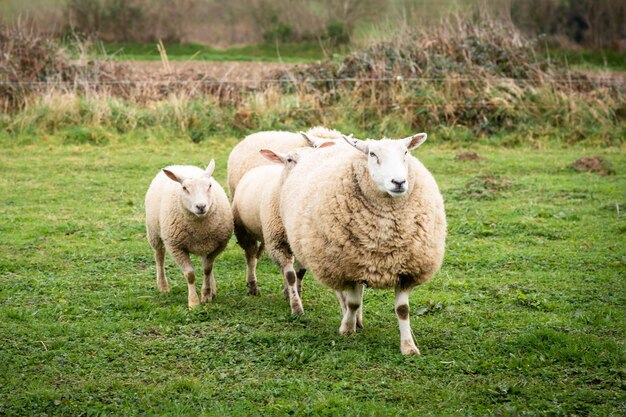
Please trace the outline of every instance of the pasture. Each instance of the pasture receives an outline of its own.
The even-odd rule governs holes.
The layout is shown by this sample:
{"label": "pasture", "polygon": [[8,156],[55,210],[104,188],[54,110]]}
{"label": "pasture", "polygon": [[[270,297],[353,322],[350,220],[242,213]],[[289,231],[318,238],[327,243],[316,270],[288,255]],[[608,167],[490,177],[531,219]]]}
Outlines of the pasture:
{"label": "pasture", "polygon": [[[364,329],[352,337],[339,337],[340,313],[334,294],[307,274],[303,289],[304,316],[290,316],[278,269],[265,256],[259,264],[260,297],[246,296],[244,256],[234,239],[216,262],[217,296],[213,303],[188,311],[185,278],[168,256],[166,269],[172,291],[165,295],[157,291],[152,253],[145,236],[143,198],[150,181],[161,167],[174,163],[205,165],[212,157],[217,161],[216,178],[225,186],[225,164],[229,152],[239,138],[217,134],[197,143],[175,130],[138,129],[123,133],[101,130],[93,137],[69,127],[46,133],[28,130],[0,135],[0,415],[462,415],[621,415],[625,414],[626,216],[626,155],[622,147],[585,148],[546,141],[539,146],[502,147],[487,144],[445,144],[434,134],[415,153],[435,175],[446,202],[449,230],[444,268],[428,283],[416,289],[411,296],[411,324],[422,357],[402,357],[398,349],[399,335],[391,292],[366,291],[364,298]],[[569,165],[579,157],[601,155],[612,163],[613,175],[575,172]],[[463,151],[477,152],[481,159],[460,161],[455,157]]]}

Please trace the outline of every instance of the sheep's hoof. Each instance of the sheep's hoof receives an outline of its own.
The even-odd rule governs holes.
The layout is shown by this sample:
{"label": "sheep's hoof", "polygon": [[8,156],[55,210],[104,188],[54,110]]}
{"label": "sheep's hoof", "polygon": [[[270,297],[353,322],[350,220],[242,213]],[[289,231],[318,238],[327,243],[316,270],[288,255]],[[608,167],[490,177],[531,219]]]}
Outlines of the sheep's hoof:
{"label": "sheep's hoof", "polygon": [[170,290],[169,286],[165,286],[163,287],[159,287],[159,291],[162,293],[166,293],[170,292]]}
{"label": "sheep's hoof", "polygon": [[212,293],[206,293],[202,295],[201,303],[208,303],[212,301],[215,298],[216,294]]}
{"label": "sheep's hoof", "polygon": [[255,296],[256,296],[260,295],[260,291],[257,286],[256,283],[252,283],[252,285],[249,283],[247,284],[248,288],[248,295]]}
{"label": "sheep's hoof", "polygon": [[364,328],[362,320],[358,319],[356,323],[356,328],[359,329],[359,330]]}
{"label": "sheep's hoof", "polygon": [[189,298],[188,301],[188,306],[190,310],[198,306],[199,305],[199,301],[197,297],[197,296],[194,298]]}
{"label": "sheep's hoof", "polygon": [[300,305],[296,305],[298,306],[292,306],[291,309],[291,314],[294,315],[299,315],[304,314],[304,311],[302,306]]}
{"label": "sheep's hoof", "polygon": [[412,340],[405,340],[401,342],[401,353],[404,355],[420,355],[420,352],[418,348],[417,348]]}
{"label": "sheep's hoof", "polygon": [[349,326],[342,324],[339,330],[339,334],[343,336],[348,336],[355,333],[356,331],[356,325]]}

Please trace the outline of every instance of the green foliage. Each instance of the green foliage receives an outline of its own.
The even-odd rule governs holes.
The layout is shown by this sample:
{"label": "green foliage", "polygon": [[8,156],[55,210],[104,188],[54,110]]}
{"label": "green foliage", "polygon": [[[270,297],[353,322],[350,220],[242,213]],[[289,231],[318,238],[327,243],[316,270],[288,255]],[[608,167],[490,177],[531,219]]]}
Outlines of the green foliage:
{"label": "green foliage", "polygon": [[330,20],[326,26],[326,32],[323,37],[330,42],[332,46],[344,45],[350,43],[350,35],[344,22],[339,21],[335,20]]}
{"label": "green foliage", "polygon": [[[323,51],[319,45],[314,43],[287,43],[274,44],[276,43],[231,47],[222,49],[214,48],[205,45],[193,44],[165,43],[165,49],[169,60],[179,60],[236,61],[291,62],[300,63],[324,59]],[[104,55],[116,60],[162,60],[156,44],[124,43],[105,43],[101,44]]]}
{"label": "green foliage", "polygon": [[[449,226],[446,257],[442,271],[411,295],[412,328],[423,357],[401,357],[392,292],[366,290],[364,301],[364,329],[352,337],[339,337],[340,313],[334,294],[307,274],[304,285],[304,316],[292,317],[283,295],[279,271],[266,256],[259,263],[260,297],[246,296],[244,255],[233,239],[215,264],[218,293],[215,303],[187,311],[187,288],[181,273],[168,256],[166,266],[172,291],[161,295],[156,288],[153,256],[145,237],[143,198],[149,182],[162,166],[175,163],[202,165],[214,157],[217,162],[216,178],[224,185],[226,156],[241,137],[208,132],[199,145],[156,115],[142,115],[145,126],[120,132],[113,128],[79,123],[50,131],[0,132],[0,216],[0,415],[255,415],[623,415],[625,312],[624,189],[626,185],[626,156],[621,147],[592,150],[614,164],[616,175],[604,176],[570,170],[569,163],[589,153],[588,148],[554,146],[509,148],[461,143],[446,146],[435,133],[415,154],[434,174],[445,197]],[[467,184],[488,174],[510,180],[513,188],[491,187],[494,198],[482,199],[466,193]],[[454,156],[463,149],[479,153],[482,159],[458,162]],[[94,143],[88,131],[100,128],[94,135],[108,138],[107,143]]]}
{"label": "green foliage", "polygon": [[268,29],[263,33],[263,37],[266,43],[271,43],[278,41],[283,42],[288,42],[293,41],[293,28],[290,24],[282,22],[276,22],[273,26]]}

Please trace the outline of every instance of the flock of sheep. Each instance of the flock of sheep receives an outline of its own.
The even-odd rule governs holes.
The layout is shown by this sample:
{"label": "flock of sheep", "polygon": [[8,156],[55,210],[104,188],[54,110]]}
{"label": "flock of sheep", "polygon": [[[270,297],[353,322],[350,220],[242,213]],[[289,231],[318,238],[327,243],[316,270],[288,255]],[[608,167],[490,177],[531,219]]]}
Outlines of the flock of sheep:
{"label": "flock of sheep", "polygon": [[[446,221],[443,200],[433,176],[410,152],[427,140],[424,132],[404,139],[359,140],[322,127],[317,127],[305,132],[262,132],[250,135],[234,147],[228,159],[228,185],[232,201],[231,206],[224,190],[212,176],[215,165],[213,160],[205,170],[191,166],[169,166],[160,171],[150,185],[146,197],[146,222],[148,239],[154,251],[159,289],[164,292],[169,290],[163,267],[165,251],[169,252],[183,272],[188,284],[188,303],[190,308],[211,301],[217,292],[212,263],[226,246],[233,232],[245,253],[247,268],[246,278],[249,295],[259,295],[255,270],[258,259],[265,250],[282,271],[285,294],[293,314],[303,314],[302,280],[307,268],[321,283],[335,290],[343,315],[339,333],[347,336],[362,327],[362,299],[364,287],[395,289],[395,308],[400,330],[400,346],[402,354],[419,354],[411,333],[409,317],[409,295],[413,288],[429,280],[441,266],[445,249]],[[190,254],[202,256],[204,276],[200,300],[197,294]]]}

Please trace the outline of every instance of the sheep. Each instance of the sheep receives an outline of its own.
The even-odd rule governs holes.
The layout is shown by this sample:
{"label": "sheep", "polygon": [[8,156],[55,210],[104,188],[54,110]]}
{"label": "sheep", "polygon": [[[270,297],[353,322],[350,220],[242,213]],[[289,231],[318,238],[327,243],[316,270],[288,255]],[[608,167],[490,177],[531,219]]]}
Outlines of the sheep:
{"label": "sheep", "polygon": [[213,270],[214,260],[225,248],[233,232],[233,220],[228,199],[225,192],[218,182],[211,177],[215,168],[215,163],[212,159],[206,170],[193,166],[168,166],[156,175],[147,192],[145,200],[147,237],[153,249],[157,272],[157,284],[160,292],[168,292],[169,288],[164,269],[164,261],[165,251],[169,252],[178,266],[182,269],[188,285],[188,305],[190,309],[200,304],[195,286],[195,275],[189,254],[202,255],[204,279],[201,291],[201,303],[208,303],[216,296],[216,286]]}
{"label": "sheep", "polygon": [[232,209],[236,236],[239,244],[245,252],[247,267],[246,281],[249,295],[259,295],[255,270],[257,261],[260,256],[260,250],[256,242],[260,241],[267,249],[269,255],[280,268],[284,278],[285,295],[290,301],[291,310],[292,314],[302,314],[303,310],[301,298],[303,270],[294,271],[294,258],[286,238],[279,209],[281,188],[285,180],[298,161],[302,153],[313,150],[309,148],[298,150],[293,150],[287,154],[276,152],[263,148],[259,153],[269,160],[282,165],[261,165],[250,170],[239,180],[238,190],[233,199]]}
{"label": "sheep", "polygon": [[[261,165],[266,165],[271,163],[258,153],[262,149],[271,149],[276,152],[286,153],[293,149],[313,146],[303,135],[296,133],[281,131],[265,131],[252,134],[246,137],[234,147],[229,156],[227,166],[228,187],[231,197],[234,197],[237,185],[245,173],[254,168]],[[341,133],[337,131],[318,126],[308,130],[307,133],[313,137],[323,139],[341,139]]]}
{"label": "sheep", "polygon": [[443,200],[433,176],[418,160],[408,153],[426,141],[427,135],[422,133],[403,139],[361,140],[343,137],[352,146],[335,149],[319,149],[302,158],[286,180],[281,193],[281,217],[294,255],[323,284],[335,290],[344,316],[339,331],[343,335],[354,333],[357,327],[362,327],[362,299],[364,286],[380,289],[395,288],[395,308],[400,330],[400,346],[402,354],[420,354],[411,334],[409,316],[409,296],[413,288],[429,280],[440,268],[443,260],[446,232],[446,220]]}

